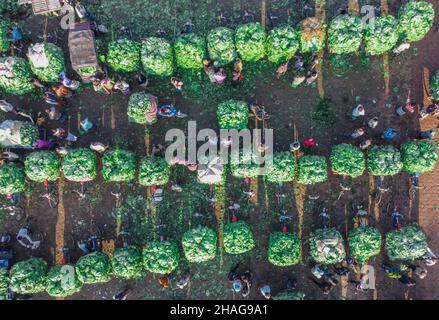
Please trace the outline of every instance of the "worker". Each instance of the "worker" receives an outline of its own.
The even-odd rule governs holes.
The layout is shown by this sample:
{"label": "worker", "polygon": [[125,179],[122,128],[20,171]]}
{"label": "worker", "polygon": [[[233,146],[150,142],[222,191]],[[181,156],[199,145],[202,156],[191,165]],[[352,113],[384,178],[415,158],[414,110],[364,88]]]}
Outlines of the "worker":
{"label": "worker", "polygon": [[242,74],[243,70],[243,63],[241,59],[238,58],[234,61],[234,65],[233,70],[241,74]]}
{"label": "worker", "polygon": [[393,53],[396,55],[398,55],[407,50],[410,48],[410,43],[406,42],[407,43],[403,43],[399,45],[399,46],[394,49],[393,48]]}
{"label": "worker", "polygon": [[66,87],[71,90],[74,91],[78,89],[80,85],[80,82],[75,80],[68,79],[64,71],[62,72],[61,72],[59,76],[60,76],[61,83]]}
{"label": "worker", "polygon": [[215,71],[211,60],[206,59],[204,60],[203,61],[203,67],[205,72],[209,79],[211,83],[215,83]]}
{"label": "worker", "polygon": [[372,140],[370,139],[366,139],[368,140],[363,141],[359,144],[359,148],[362,150],[366,150],[367,149],[372,145]]}
{"label": "worker", "polygon": [[171,79],[171,83],[174,87],[175,89],[177,94],[182,94],[183,92],[183,82],[177,78],[176,77],[172,77]]}
{"label": "worker", "polygon": [[72,93],[69,88],[68,88],[61,83],[54,85],[51,88],[51,89],[55,94],[58,98],[68,98],[72,96]]}
{"label": "worker", "polygon": [[383,133],[382,138],[385,139],[392,139],[396,137],[397,136],[397,132],[396,129],[392,128],[389,128]]}
{"label": "worker", "polygon": [[361,136],[365,134],[365,128],[361,127],[356,129],[350,134],[350,138],[355,139],[356,139]]}
{"label": "worker", "polygon": [[84,131],[82,132],[86,133],[95,128],[95,125],[90,121],[88,117],[87,117],[80,122],[80,128]]}
{"label": "worker", "polygon": [[259,105],[255,103],[251,103],[250,106],[250,110],[256,118],[257,120],[261,121],[270,119],[270,118],[269,114],[265,111],[264,107]]}
{"label": "worker", "polygon": [[397,107],[395,111],[397,115],[402,116],[403,116],[408,113],[414,113],[415,110],[417,105],[416,104],[416,103],[411,102],[408,100],[404,106],[401,106]]}
{"label": "worker", "polygon": [[145,89],[148,86],[149,82],[148,78],[142,73],[138,73],[136,77],[137,82],[140,87]]}
{"label": "worker", "polygon": [[63,113],[57,110],[55,106],[50,107],[52,108],[45,109],[45,111],[48,115],[50,120],[53,121],[59,121],[63,122],[65,120],[64,117]]}
{"label": "worker", "polygon": [[320,62],[320,60],[318,56],[316,55],[314,55],[311,60],[310,62],[309,69],[311,71],[315,69],[317,67]]}
{"label": "worker", "polygon": [[318,73],[316,71],[312,71],[310,75],[306,78],[306,83],[308,86],[315,82],[315,81],[318,77]]}
{"label": "worker", "polygon": [[302,84],[306,79],[307,78],[303,75],[296,75],[293,80],[292,84],[290,85],[294,88],[296,88]]}
{"label": "worker", "polygon": [[436,134],[436,129],[434,128],[431,129],[423,131],[420,131],[420,135],[419,136],[421,140],[433,140]]}
{"label": "worker", "polygon": [[122,94],[127,95],[130,93],[130,86],[126,81],[120,80],[121,81],[116,81],[116,83],[114,85],[114,90],[117,90],[121,92]]}
{"label": "worker", "polygon": [[277,72],[276,70],[277,76],[276,74],[277,79],[280,79],[282,75],[283,75],[287,72],[289,63],[289,60],[287,60],[287,61],[283,63],[278,67]]}
{"label": "worker", "polygon": [[163,117],[174,117],[183,118],[187,116],[188,115],[181,113],[179,110],[178,112],[174,106],[175,105],[169,104],[171,105],[164,105],[159,108],[158,114]]}
{"label": "worker", "polygon": [[365,116],[365,110],[363,105],[361,104],[359,104],[353,109],[351,117],[352,117],[352,120],[355,120],[360,117]]}
{"label": "worker", "polygon": [[58,98],[55,93],[51,92],[46,92],[44,95],[44,99],[46,103],[52,105],[60,107],[62,107],[65,105],[64,101]]}
{"label": "worker", "polygon": [[232,73],[232,85],[235,89],[241,83],[243,78],[242,73],[238,72],[237,70],[233,70]]}
{"label": "worker", "polygon": [[227,75],[224,69],[225,68],[221,68],[214,74],[213,78],[215,83],[219,85],[225,84],[224,83],[227,78]]}
{"label": "worker", "polygon": [[304,62],[302,57],[300,56],[296,56],[296,59],[294,67],[297,72],[302,71],[303,69]]}
{"label": "worker", "polygon": [[125,288],[125,289],[117,293],[113,296],[113,300],[126,300],[126,299],[131,292],[131,289],[127,288]]}
{"label": "worker", "polygon": [[62,128],[51,129],[52,134],[59,139],[61,139],[65,140],[69,142],[73,142],[77,141],[77,137],[71,133],[70,132],[66,132],[66,130]]}
{"label": "worker", "polygon": [[313,137],[309,137],[305,139],[302,143],[303,146],[308,149],[312,148],[317,146],[317,143],[316,143],[314,138]]}
{"label": "worker", "polygon": [[376,128],[378,124],[378,117],[375,117],[371,119],[367,122],[367,125],[371,128]]}
{"label": "worker", "polygon": [[95,142],[97,141],[90,143],[90,149],[100,154],[104,153],[107,149],[108,149],[109,145],[104,144],[100,142]]}

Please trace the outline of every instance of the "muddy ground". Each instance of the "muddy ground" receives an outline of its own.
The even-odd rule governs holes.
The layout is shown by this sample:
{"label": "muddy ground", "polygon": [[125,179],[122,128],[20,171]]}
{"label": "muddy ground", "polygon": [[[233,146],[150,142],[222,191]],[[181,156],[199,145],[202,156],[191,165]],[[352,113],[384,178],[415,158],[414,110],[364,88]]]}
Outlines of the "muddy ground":
{"label": "muddy ground", "polygon": [[[276,67],[265,63],[246,66],[242,88],[216,87],[207,82],[204,75],[179,73],[185,83],[185,96],[175,96],[167,79],[151,79],[148,92],[158,96],[160,103],[174,103],[183,112],[189,115],[188,119],[162,120],[149,128],[151,144],[164,142],[165,132],[171,128],[186,128],[187,120],[197,120],[197,128],[218,128],[215,111],[218,102],[232,98],[262,103],[272,116],[266,127],[274,129],[275,151],[287,150],[294,137],[294,126],[300,139],[313,136],[319,145],[312,153],[328,156],[332,145],[347,141],[346,136],[361,124],[360,120],[352,121],[346,116],[359,101],[365,105],[368,118],[379,116],[379,126],[366,134],[377,144],[384,143],[380,137],[385,128],[395,127],[399,137],[389,142],[398,147],[403,142],[416,137],[419,130],[417,114],[398,117],[394,114],[394,106],[405,101],[410,89],[413,100],[422,101],[422,66],[434,71],[438,68],[439,34],[432,29],[425,39],[415,44],[403,55],[389,58],[390,74],[385,71],[382,57],[368,58],[361,55],[347,58],[348,66],[344,71],[331,64],[329,54],[325,52],[323,70],[324,97],[331,100],[331,108],[337,117],[336,124],[325,126],[317,125],[311,116],[320,99],[316,86],[293,89],[289,84],[294,76],[290,71],[281,81],[272,76]],[[340,177],[331,174],[328,182],[315,188],[321,197],[317,200],[308,200],[311,191],[294,183],[278,186],[264,182],[262,178],[252,182],[252,187],[257,186],[258,194],[256,203],[248,203],[238,190],[243,181],[228,177],[227,198],[242,205],[242,217],[252,225],[258,245],[252,252],[236,257],[229,256],[201,265],[191,265],[186,262],[171,277],[171,289],[162,289],[155,276],[148,274],[141,280],[126,282],[115,279],[106,284],[87,286],[69,299],[110,299],[113,294],[127,285],[133,289],[129,299],[242,299],[230,290],[226,273],[239,262],[241,269],[250,269],[254,274],[254,287],[249,299],[262,299],[255,287],[269,283],[274,294],[284,289],[287,277],[298,277],[297,289],[305,293],[308,299],[408,299],[439,298],[437,285],[419,285],[407,291],[399,282],[388,279],[379,270],[376,292],[355,293],[352,287],[345,292],[339,286],[325,297],[311,281],[307,243],[303,247],[304,257],[302,265],[280,269],[269,264],[266,257],[269,233],[281,229],[278,219],[279,209],[273,195],[279,190],[287,194],[284,206],[292,216],[291,230],[301,232],[303,240],[319,225],[318,212],[323,205],[328,206],[331,214],[331,224],[345,235],[353,226],[351,205],[355,202],[368,206],[372,223],[384,233],[391,229],[390,212],[396,205],[404,215],[404,224],[419,220],[419,197],[410,202],[407,195],[409,177],[403,173],[384,181],[392,189],[377,206],[373,197],[376,181],[367,175],[354,179],[352,191],[337,201]],[[66,182],[63,197],[65,216],[64,234],[65,244],[71,247],[73,263],[81,256],[81,251],[73,249],[75,241],[86,238],[97,225],[105,240],[114,240],[120,246],[120,239],[116,239],[116,215],[122,214],[122,230],[129,232],[131,242],[140,246],[157,235],[146,201],[147,190],[136,184],[123,186],[122,208],[117,209],[110,193],[113,187],[99,178],[85,186],[92,196],[88,203],[79,203],[74,190],[79,190],[79,184]],[[241,22],[240,15],[245,10],[252,10],[259,21],[261,1],[225,0],[175,1],[129,1],[123,8],[119,1],[108,0],[88,7],[110,29],[113,36],[101,40],[106,43],[111,37],[116,38],[121,26],[129,26],[138,40],[162,27],[172,34],[190,18],[195,25],[195,31],[202,34],[218,25],[216,18],[221,11],[230,18],[229,25],[234,26]],[[73,147],[87,147],[91,141],[97,140],[126,147],[143,157],[146,153],[145,127],[127,122],[126,110],[128,97],[120,95],[107,96],[85,89],[69,101],[65,109],[69,119],[63,125],[77,135],[79,119],[87,117],[98,126],[98,131],[81,136]],[[204,224],[216,228],[214,212],[208,204],[209,187],[196,184],[194,175],[176,167],[172,172],[172,181],[178,181],[184,190],[181,195],[166,187],[165,200],[157,210],[157,219],[164,224],[168,236],[177,240],[191,225]],[[40,197],[44,187],[30,183],[30,190],[23,201],[27,216],[34,217],[33,230],[43,239],[40,255],[52,264],[55,260],[57,223],[60,208],[51,209]],[[298,24],[304,4],[315,6],[314,1],[267,1],[268,11],[278,16],[280,23]],[[28,16],[22,23],[32,41],[40,41],[44,31],[45,17]],[[36,113],[45,109],[40,95],[6,98],[18,106]],[[48,25],[49,40],[64,48],[68,58],[67,34],[60,29],[57,18],[49,18]],[[174,282],[178,275],[189,270],[193,279],[187,290],[177,290]],[[0,230],[15,234],[22,223],[3,215]],[[326,16],[329,21],[348,1],[326,1]],[[389,1],[390,13],[395,15],[398,8],[406,1]],[[385,258],[383,253],[369,262],[378,270]],[[15,246],[18,260],[28,258],[30,254]],[[362,0],[360,4],[381,5],[379,0]],[[438,279],[437,267],[429,269],[432,279]],[[428,233],[427,238],[436,244],[437,233]],[[133,75],[119,76],[134,83]],[[389,76],[390,81],[387,93],[384,77]],[[42,294],[34,298],[48,299],[48,295]],[[48,122],[47,129],[60,125]],[[439,252],[439,247],[432,246],[433,251]],[[439,5],[436,1],[436,11],[439,16]]]}

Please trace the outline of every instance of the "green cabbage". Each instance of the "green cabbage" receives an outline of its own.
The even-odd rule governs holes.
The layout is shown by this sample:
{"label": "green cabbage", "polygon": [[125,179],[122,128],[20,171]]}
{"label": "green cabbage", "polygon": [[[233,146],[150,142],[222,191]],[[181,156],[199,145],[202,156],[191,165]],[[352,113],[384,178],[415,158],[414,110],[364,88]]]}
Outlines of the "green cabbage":
{"label": "green cabbage", "polygon": [[265,56],[265,46],[266,36],[265,29],[258,23],[249,23],[240,26],[236,29],[235,34],[235,41],[236,49],[243,61],[258,61]]}
{"label": "green cabbage", "polygon": [[123,248],[117,248],[114,252],[111,258],[111,266],[113,273],[117,278],[126,279],[133,279],[140,278],[142,274],[142,256],[141,251],[134,247],[127,247]]}
{"label": "green cabbage", "polygon": [[97,251],[81,257],[77,262],[75,267],[78,277],[81,282],[85,284],[104,283],[110,281],[111,276],[110,275],[111,266],[109,258],[106,254],[102,252]]}
{"label": "green cabbage", "polygon": [[346,175],[354,178],[362,175],[365,169],[365,160],[363,152],[359,148],[349,144],[343,143],[344,144],[337,145],[333,147],[330,158],[331,166],[333,171],[340,175]]}
{"label": "green cabbage", "polygon": [[203,61],[207,56],[206,43],[204,38],[193,34],[184,34],[177,38],[174,45],[174,49],[176,62],[179,67],[186,69],[199,69],[203,68]]}
{"label": "green cabbage", "polygon": [[119,149],[113,149],[115,150],[110,150],[105,153],[102,159],[102,173],[103,177],[106,182],[130,182],[135,179],[136,171],[136,158],[134,153],[132,152]]}
{"label": "green cabbage", "polygon": [[381,247],[381,235],[379,231],[375,228],[371,226],[366,226],[353,229],[349,233],[348,238],[350,253],[358,262],[362,264],[366,262],[370,258],[379,254]]}
{"label": "green cabbage", "polygon": [[174,64],[173,49],[171,45],[166,40],[159,38],[153,37],[149,37],[142,41],[141,55],[141,59],[143,68],[148,75],[169,76],[173,74],[174,68]]}
{"label": "green cabbage", "polygon": [[269,262],[276,266],[285,267],[298,264],[301,260],[301,244],[300,240],[296,234],[290,233],[275,232],[270,235],[268,251],[267,254]]}
{"label": "green cabbage", "polygon": [[430,87],[431,95],[434,100],[439,101],[439,69],[432,78],[430,83]]}
{"label": "green cabbage", "polygon": [[0,270],[0,301],[6,299],[6,296],[8,293],[10,281],[8,269],[2,268]]}
{"label": "green cabbage", "polygon": [[51,181],[55,181],[58,179],[60,171],[60,162],[58,157],[56,153],[52,151],[36,151],[31,153],[26,157],[25,164],[25,173],[29,179],[35,182],[42,182],[46,180]]}
{"label": "green cabbage", "polygon": [[255,245],[252,232],[250,226],[246,222],[242,221],[238,221],[236,222],[232,222],[225,225],[223,233],[224,251],[229,254],[241,254],[249,251],[253,249]]}
{"label": "green cabbage", "polygon": [[217,245],[217,236],[214,230],[206,227],[200,226],[193,229],[191,229],[185,232],[182,239],[182,244],[185,256],[188,261],[195,263],[199,263],[214,259],[216,255]]}
{"label": "green cabbage", "polygon": [[18,193],[24,191],[26,187],[25,176],[24,170],[22,166],[18,164],[10,162],[11,163],[6,163],[0,166],[0,194],[4,195]]}
{"label": "green cabbage", "polygon": [[9,38],[8,34],[10,26],[10,24],[8,21],[4,20],[0,21],[0,53],[4,53],[8,51],[10,46]]}
{"label": "green cabbage", "polygon": [[169,182],[170,172],[170,166],[166,159],[159,157],[155,157],[153,162],[149,157],[141,159],[139,166],[139,183],[143,186],[164,185]]}
{"label": "green cabbage", "polygon": [[370,55],[380,55],[385,53],[389,51],[397,44],[398,40],[397,23],[397,19],[390,15],[375,18],[373,22],[367,25],[364,30],[364,40],[365,48],[366,52]]}
{"label": "green cabbage", "polygon": [[81,149],[70,150],[64,158],[62,164],[62,170],[64,175],[67,180],[77,182],[85,182],[94,180],[96,178],[97,160],[96,154],[92,151],[84,148],[79,148]]}
{"label": "green cabbage", "polygon": [[437,153],[437,149],[435,145],[429,142],[423,141],[416,141],[412,142],[408,142],[403,144],[401,148],[401,152],[403,161],[403,169],[409,173],[421,173],[428,172],[434,170],[438,157]]}
{"label": "green cabbage", "polygon": [[284,62],[292,58],[296,53],[299,49],[300,45],[299,36],[300,38],[300,33],[292,28],[293,27],[281,27],[271,30],[268,34],[266,42],[267,52],[267,56],[269,61],[276,64]]}
{"label": "green cabbage", "polygon": [[144,92],[137,92],[132,94],[129,100],[128,107],[127,111],[128,119],[132,122],[140,124],[148,124],[147,116],[147,112],[148,113],[153,111],[153,106],[150,99],[155,97],[151,95]]}
{"label": "green cabbage", "polygon": [[11,69],[11,75],[7,74],[0,75],[0,90],[7,94],[18,95],[29,93],[34,90],[34,86],[31,82],[32,78],[32,72],[28,62],[25,59],[17,57],[4,57],[0,59],[0,63],[4,63],[8,59],[14,63]]}
{"label": "green cabbage", "polygon": [[24,122],[20,128],[20,145],[23,146],[31,146],[33,147],[35,143],[39,136],[39,133],[37,127],[27,122]]}
{"label": "green cabbage", "polygon": [[73,265],[54,265],[50,270],[47,275],[46,291],[50,295],[56,297],[66,297],[71,295],[80,291],[82,287],[82,283],[80,282],[76,273]]}
{"label": "green cabbage", "polygon": [[334,18],[331,22],[328,31],[328,38],[329,48],[331,53],[340,54],[346,54],[353,53],[357,52],[361,44],[362,38],[363,26],[362,22],[360,18],[356,16],[344,15],[339,15]]}
{"label": "green cabbage", "polygon": [[252,178],[259,176],[262,173],[261,168],[257,161],[258,154],[255,153],[248,149],[245,149],[238,152],[231,154],[230,161],[230,169],[233,176],[243,178],[245,177]]}
{"label": "green cabbage", "polygon": [[233,130],[231,129],[241,130],[247,128],[248,121],[249,117],[249,108],[247,103],[242,101],[233,100],[229,100],[219,104],[216,112],[218,121],[221,129]]}
{"label": "green cabbage", "polygon": [[429,3],[425,1],[409,1],[405,6],[400,9],[399,14],[399,21],[397,29],[400,35],[400,37],[410,42],[418,41],[425,37],[425,36],[433,25],[435,14],[433,4]]}
{"label": "green cabbage", "polygon": [[299,29],[300,33],[300,51],[304,53],[313,52],[317,52],[323,49],[325,45],[326,35],[326,25],[320,20],[314,17],[311,17],[301,21]]}
{"label": "green cabbage", "polygon": [[215,61],[215,64],[219,66],[223,66],[228,64],[232,62],[236,59],[237,55],[234,42],[234,31],[228,28],[223,27],[219,27],[210,31],[207,37],[207,43],[209,55],[211,60]]}
{"label": "green cabbage", "polygon": [[411,224],[411,225],[404,227],[399,230],[394,230],[387,233],[386,238],[386,242],[385,244],[388,256],[392,260],[414,260],[424,255],[427,251],[427,243],[425,234],[420,230],[419,225],[415,224]]}
{"label": "green cabbage", "polygon": [[299,158],[298,163],[298,182],[302,184],[307,184],[305,185],[320,183],[327,181],[328,177],[327,168],[326,158],[322,156],[312,155],[306,155]]}
{"label": "green cabbage", "polygon": [[120,39],[115,41],[111,41],[108,45],[108,49],[107,62],[109,66],[113,71],[118,72],[134,72],[139,70],[141,65],[140,54],[141,45],[137,42],[132,40],[126,39]]}
{"label": "green cabbage", "polygon": [[398,174],[402,170],[403,164],[401,159],[401,155],[398,149],[392,146],[388,145],[386,146],[376,146],[372,147],[368,153],[367,166],[369,173],[374,176],[390,176]]}
{"label": "green cabbage", "polygon": [[39,293],[44,291],[46,287],[46,281],[47,263],[43,259],[39,258],[32,258],[27,260],[19,262],[13,265],[10,271],[10,289],[14,292],[18,294],[32,294]]}
{"label": "green cabbage", "polygon": [[286,152],[281,152],[273,154],[272,164],[268,166],[266,176],[267,181],[274,183],[281,182],[289,182],[294,180],[295,174],[295,161],[294,157],[291,152],[285,151]]}
{"label": "green cabbage", "polygon": [[175,242],[165,241],[153,241],[146,246],[143,251],[143,264],[145,269],[153,273],[164,274],[168,274],[174,271],[178,267],[180,259],[180,255],[178,246]]}

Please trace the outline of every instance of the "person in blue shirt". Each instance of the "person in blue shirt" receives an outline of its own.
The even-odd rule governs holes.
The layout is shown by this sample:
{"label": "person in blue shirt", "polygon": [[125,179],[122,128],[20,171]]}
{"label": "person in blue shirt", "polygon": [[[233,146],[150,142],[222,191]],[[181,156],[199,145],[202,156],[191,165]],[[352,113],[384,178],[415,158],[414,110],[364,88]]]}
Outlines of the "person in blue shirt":
{"label": "person in blue shirt", "polygon": [[382,137],[385,139],[392,139],[396,137],[397,136],[397,132],[396,129],[392,128],[387,129],[383,134]]}

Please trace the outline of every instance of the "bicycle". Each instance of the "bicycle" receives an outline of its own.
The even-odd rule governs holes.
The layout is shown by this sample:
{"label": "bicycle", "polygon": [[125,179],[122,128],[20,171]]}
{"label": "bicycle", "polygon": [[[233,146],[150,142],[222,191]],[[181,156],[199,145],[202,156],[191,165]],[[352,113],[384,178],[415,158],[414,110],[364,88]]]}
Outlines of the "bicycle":
{"label": "bicycle", "polygon": [[381,202],[383,194],[384,194],[389,191],[390,191],[390,188],[385,188],[383,187],[384,177],[382,176],[381,175],[378,179],[377,190],[375,194],[375,201],[378,206]]}
{"label": "bicycle", "polygon": [[115,206],[116,208],[120,207],[122,200],[121,186],[118,182],[116,185],[115,183],[113,190],[110,192],[111,194],[115,199]]}
{"label": "bicycle", "polygon": [[330,218],[329,214],[328,213],[328,209],[325,207],[323,207],[319,216],[321,219],[321,223],[322,229],[326,229],[329,228]]}
{"label": "bicycle", "polygon": [[363,209],[363,206],[355,204],[352,205],[354,206],[352,206],[355,213],[354,218],[354,223],[356,226],[357,227],[364,227],[368,225],[368,213],[367,211]]}
{"label": "bicycle", "polygon": [[74,190],[74,191],[78,196],[78,200],[82,205],[87,199],[88,201],[89,196],[87,191],[85,187],[85,183],[82,181],[80,182],[81,188],[78,192],[78,190]]}
{"label": "bicycle", "polygon": [[396,205],[392,214],[392,227],[396,229],[396,230],[400,230],[402,227],[401,219],[404,217],[398,212]]}
{"label": "bicycle", "polygon": [[52,183],[51,183],[47,180],[45,180],[44,183],[45,189],[45,193],[40,196],[42,198],[47,199],[47,201],[50,207],[53,208],[57,207],[59,201],[57,196],[54,190]]}
{"label": "bicycle", "polygon": [[317,200],[321,197],[320,196],[319,194],[315,192],[315,184],[311,184],[309,189],[309,193],[308,198],[310,200]]}
{"label": "bicycle", "polygon": [[419,184],[419,173],[415,173],[410,175],[410,185],[408,193],[409,200],[412,201],[413,201],[416,195],[416,191],[420,189]]}
{"label": "bicycle", "polygon": [[343,196],[345,192],[350,191],[351,191],[351,187],[347,185],[347,183],[344,178],[340,183],[339,185],[342,190],[340,192],[338,196],[337,200],[340,200],[342,196]]}

